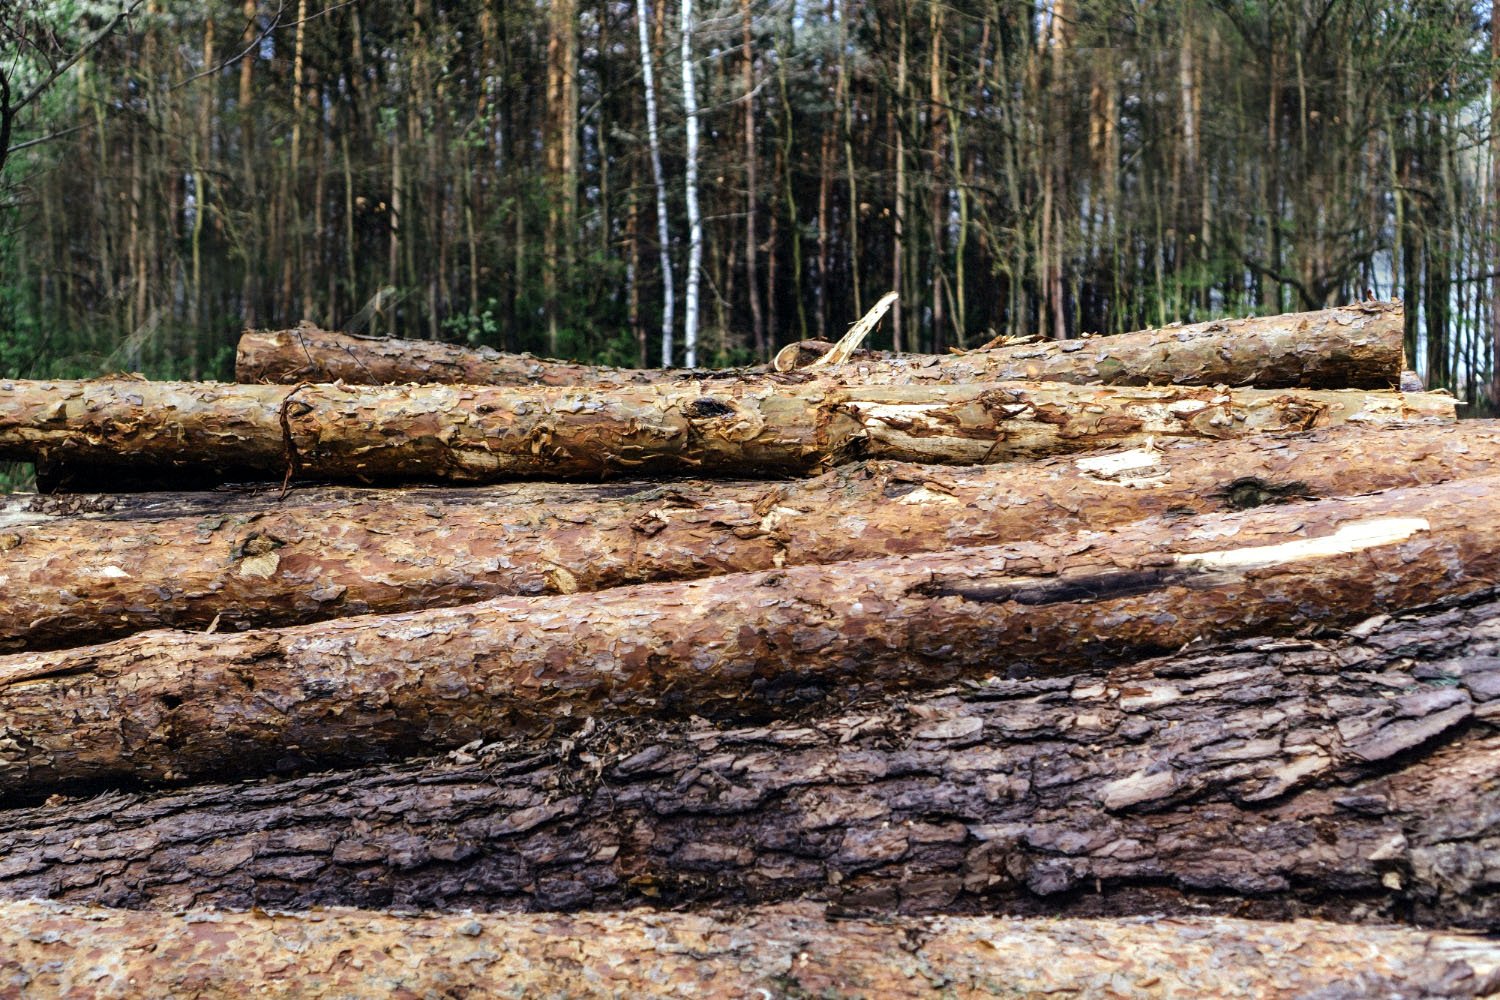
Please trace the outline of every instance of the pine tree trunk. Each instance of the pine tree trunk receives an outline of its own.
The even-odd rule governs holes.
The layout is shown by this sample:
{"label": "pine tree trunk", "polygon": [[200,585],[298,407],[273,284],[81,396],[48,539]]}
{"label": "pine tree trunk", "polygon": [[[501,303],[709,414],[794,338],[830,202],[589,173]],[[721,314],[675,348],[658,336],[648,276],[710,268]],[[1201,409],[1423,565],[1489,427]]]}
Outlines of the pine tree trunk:
{"label": "pine tree trunk", "polygon": [[591,477],[613,474],[802,474],[863,457],[952,464],[985,463],[1177,437],[1226,438],[1337,426],[1454,421],[1454,402],[1449,395],[1211,388],[1094,387],[1041,383],[850,387],[828,378],[799,375],[792,380],[697,382],[599,389],[432,386],[353,387],[306,383],[293,387],[109,380],[60,382],[0,381],[0,460],[36,461],[41,488],[87,488],[90,480],[124,490],[132,477],[158,490],[180,481],[220,482],[285,476],[300,479],[496,481],[529,477]]}
{"label": "pine tree trunk", "polygon": [[251,982],[257,997],[305,1000],[376,996],[677,997],[991,997],[1040,1000],[1180,996],[1282,1000],[1316,996],[1479,997],[1494,989],[1500,947],[1471,935],[1392,928],[1357,928],[1313,921],[1283,923],[1189,916],[1165,921],[1052,920],[1028,922],[979,917],[833,919],[814,903],[697,914],[632,912],[573,915],[399,915],[330,909],[313,914],[208,912],[163,914],[25,902],[0,906],[0,976],[48,996],[191,996],[200,1000],[239,1000]]}
{"label": "pine tree trunk", "polygon": [[[1490,591],[1485,604],[1368,623],[1339,643],[1263,639],[1070,679],[996,680],[916,701],[858,702],[839,715],[737,729],[696,720],[680,723],[589,721],[565,738],[477,746],[443,759],[253,784],[209,785],[161,794],[122,793],[0,813],[0,896],[167,909],[192,906],[291,908],[333,904],[422,909],[565,910],[636,905],[742,905],[812,894],[852,913],[987,912],[1057,916],[1177,913],[1411,921],[1494,930],[1500,923],[1494,866],[1500,798],[1499,672],[1500,605]],[[243,701],[280,701],[279,691],[256,691]],[[326,698],[335,690],[308,678],[307,689]],[[152,722],[121,713],[143,730]]]}
{"label": "pine tree trunk", "polygon": [[[1500,478],[1488,477],[1359,497],[1191,518],[1170,517],[1022,543],[542,597],[507,597],[469,606],[233,634],[151,631],[102,646],[0,657],[0,713],[8,733],[0,745],[0,794],[41,798],[55,791],[135,780],[156,781],[262,773],[287,766],[367,763],[516,731],[543,731],[569,718],[701,714],[708,717],[757,717],[817,702],[921,688],[987,675],[1064,674],[1177,648],[1195,640],[1334,627],[1443,596],[1476,592],[1500,574]],[[257,572],[272,566],[269,553],[256,557]]]}
{"label": "pine tree trunk", "polygon": [[[1066,343],[1045,343],[996,348],[948,357],[869,354],[840,370],[841,377],[863,384],[1035,380],[1129,385],[1212,384],[1326,388],[1393,388],[1403,369],[1403,320],[1400,306],[1365,303],[1321,312],[1211,322]],[[613,369],[429,342],[363,338],[305,327],[286,331],[246,331],[239,343],[237,378],[242,382],[342,381],[352,384],[420,382],[508,385],[632,385],[680,377],[666,371]],[[814,350],[802,362],[782,367],[797,367],[819,356]]]}
{"label": "pine tree trunk", "polygon": [[520,484],[485,488],[385,490],[304,488],[279,501],[275,491],[0,498],[0,650],[73,647],[158,627],[236,631],[368,613],[419,610],[514,594],[565,593],[656,581],[1035,539],[1054,532],[1102,528],[1168,512],[1208,514],[1301,498],[1337,496],[1500,473],[1500,430],[1493,421],[1467,421],[1455,426],[1341,430],[1247,442],[1169,441],[1157,448],[993,466],[953,468],[866,462],[793,484],[690,481],[604,485]]}

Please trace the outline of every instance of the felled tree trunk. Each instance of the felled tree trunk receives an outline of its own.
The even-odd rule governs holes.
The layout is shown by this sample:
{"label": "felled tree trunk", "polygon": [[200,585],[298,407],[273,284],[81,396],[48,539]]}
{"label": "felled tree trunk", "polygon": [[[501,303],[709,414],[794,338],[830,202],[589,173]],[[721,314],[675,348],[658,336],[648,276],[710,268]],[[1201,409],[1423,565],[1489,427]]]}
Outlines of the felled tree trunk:
{"label": "felled tree trunk", "polygon": [[44,649],[102,641],[154,627],[241,629],[302,623],[350,615],[448,606],[508,594],[567,593],[641,583],[1033,539],[1053,532],[1103,527],[1171,512],[1204,514],[1303,498],[1345,495],[1500,473],[1500,430],[1493,421],[1467,421],[1456,426],[1351,429],[1245,441],[1168,440],[1157,448],[993,466],[948,468],[877,462],[848,466],[811,480],[784,484],[693,481],[607,485],[517,484],[489,488],[400,490],[308,489],[278,502],[276,491],[0,498],[0,650]]}
{"label": "felled tree trunk", "polygon": [[151,996],[240,999],[251,982],[256,997],[301,1000],[375,996],[678,997],[957,997],[1060,998],[1189,996],[1261,1000],[1319,995],[1481,997],[1495,988],[1500,946],[1477,936],[1312,922],[1277,923],[1209,917],[1179,918],[1156,922],[1088,920],[1019,921],[978,917],[828,919],[816,905],[787,905],[709,914],[631,912],[570,915],[395,915],[340,909],[304,914],[193,912],[172,915],[27,902],[0,906],[0,982],[23,983],[37,995],[100,998]]}
{"label": "felled tree trunk", "polygon": [[839,714],[737,729],[722,724],[592,720],[566,738],[469,747],[444,759],[260,783],[209,785],[151,795],[122,793],[0,813],[0,895],[130,907],[359,905],[372,907],[554,910],[635,905],[740,905],[811,895],[850,913],[984,912],[1062,916],[1224,912],[1241,916],[1400,920],[1493,930],[1500,926],[1500,782],[1500,602],[1491,590],[1480,604],[1368,622],[1337,643],[1265,639],[1072,678],[988,681],[916,701],[861,701]]}
{"label": "felled tree trunk", "polygon": [[304,384],[294,387],[105,380],[80,382],[0,381],[0,459],[37,461],[40,473],[71,466],[109,475],[114,471],[275,476],[366,480],[435,479],[476,482],[540,476],[587,477],[618,473],[800,474],[862,457],[968,465],[1140,442],[1159,437],[1237,438],[1252,434],[1336,426],[1453,421],[1455,403],[1446,395],[1348,391],[1093,387],[1046,383],[862,388],[799,375],[794,384],[654,386],[606,390],[456,386],[358,387]]}
{"label": "felled tree trunk", "polygon": [[1500,577],[1500,476],[1230,515],[1162,519],[1026,543],[618,588],[594,594],[500,599],[463,607],[234,634],[147,632],[102,646],[0,657],[0,711],[9,737],[0,744],[0,792],[33,797],[91,784],[264,773],[275,768],[379,761],[507,732],[543,730],[569,718],[641,714],[753,717],[812,703],[935,685],[966,677],[1063,673],[1177,647],[1196,639],[1332,626],[1450,594],[1472,593]]}
{"label": "felled tree trunk", "polygon": [[[839,369],[841,377],[863,385],[991,382],[1022,379],[1123,385],[1170,384],[1393,389],[1403,368],[1403,313],[1399,304],[1363,303],[1347,307],[1281,316],[1217,321],[1093,339],[1003,347],[951,357],[890,355],[867,352]],[[724,377],[725,373],[692,373],[604,368],[425,341],[402,341],[350,336],[305,326],[290,331],[246,331],[239,343],[236,378],[242,382],[343,381],[350,384],[435,383],[534,386],[626,386]],[[811,344],[809,349],[783,353],[792,368],[815,360],[821,352]]]}

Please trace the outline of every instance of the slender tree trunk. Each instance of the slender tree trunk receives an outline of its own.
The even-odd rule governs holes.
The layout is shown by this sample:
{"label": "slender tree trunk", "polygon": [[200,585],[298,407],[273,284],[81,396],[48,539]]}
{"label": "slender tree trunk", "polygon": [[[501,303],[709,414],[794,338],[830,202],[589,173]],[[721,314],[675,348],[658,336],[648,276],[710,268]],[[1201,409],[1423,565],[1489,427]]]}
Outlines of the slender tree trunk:
{"label": "slender tree trunk", "polygon": [[754,356],[763,362],[769,358],[764,319],[762,313],[757,266],[757,221],[758,199],[756,110],[751,0],[740,0],[742,27],[741,59],[743,99],[743,138],[746,204],[745,281],[751,317]]}
{"label": "slender tree trunk", "polygon": [[672,368],[674,353],[674,283],[665,178],[662,163],[652,49],[648,33],[649,12],[648,0],[636,0],[636,10],[646,107],[649,142],[656,199],[656,212],[663,299],[661,335],[662,368]]}
{"label": "slender tree trunk", "polygon": [[699,207],[699,126],[693,45],[693,0],[681,0],[681,60],[686,139],[685,162],[685,196],[689,235],[689,249],[684,306],[684,343],[686,368],[697,366],[697,336],[699,316],[699,301],[703,248],[703,230]]}
{"label": "slender tree trunk", "polygon": [[[968,997],[1003,993],[1019,998],[1083,998],[1106,988],[1117,997],[1205,996],[1280,1000],[1357,991],[1351,979],[1389,996],[1478,997],[1487,991],[1500,949],[1476,936],[1302,921],[1285,923],[1184,916],[1161,922],[1088,920],[1021,921],[986,917],[838,917],[813,902],[697,914],[632,912],[577,915],[395,915],[366,911],[305,914],[219,911],[157,914],[26,901],[0,907],[0,975],[50,996],[74,995],[85,969],[112,971],[77,991],[96,996],[114,982],[145,995],[237,1000],[252,981],[259,997],[318,1000],[356,996],[524,996],[558,998],[677,995],[700,992],[706,982],[723,997],[845,996],[855,982],[861,995],[916,999],[937,981],[946,995]],[[1223,961],[1224,954],[1257,956],[1253,962]]]}

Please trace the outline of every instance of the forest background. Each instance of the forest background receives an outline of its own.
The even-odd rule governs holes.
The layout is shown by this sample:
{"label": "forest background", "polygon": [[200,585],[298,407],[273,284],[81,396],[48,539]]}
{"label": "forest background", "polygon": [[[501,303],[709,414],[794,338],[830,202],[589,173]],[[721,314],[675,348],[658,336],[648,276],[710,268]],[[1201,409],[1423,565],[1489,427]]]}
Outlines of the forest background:
{"label": "forest background", "polygon": [[131,369],[154,377],[227,378],[241,328],[318,325],[632,365],[749,363],[798,338],[834,337],[890,288],[903,296],[872,346],[939,352],[1010,333],[1073,337],[1224,316],[1308,309],[1372,296],[1405,300],[1409,354],[1431,387],[1448,386],[1487,412],[1500,348],[1500,135],[1493,126],[1500,58],[1489,5],[1443,0],[566,0],[411,0],[0,0],[0,376],[69,377]]}

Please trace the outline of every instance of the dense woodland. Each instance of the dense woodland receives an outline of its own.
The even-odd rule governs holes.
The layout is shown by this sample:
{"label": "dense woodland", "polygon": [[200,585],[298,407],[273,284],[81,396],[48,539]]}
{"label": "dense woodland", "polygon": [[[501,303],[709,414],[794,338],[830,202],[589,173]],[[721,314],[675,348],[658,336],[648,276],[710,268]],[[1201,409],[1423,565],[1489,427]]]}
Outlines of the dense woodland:
{"label": "dense woodland", "polygon": [[0,6],[1,135],[0,374],[54,377],[136,369],[158,376],[226,377],[241,327],[317,324],[635,365],[747,362],[795,338],[837,335],[889,288],[903,297],[871,344],[937,352],[1019,332],[1067,338],[1219,316],[1300,310],[1372,296],[1406,301],[1409,351],[1429,382],[1481,399],[1492,374],[1500,307],[1492,314],[1500,144],[1489,123],[1497,54],[1487,4],[1441,0],[827,0],[561,0],[539,3],[354,0],[139,0],[123,9],[119,0],[10,0]]}

